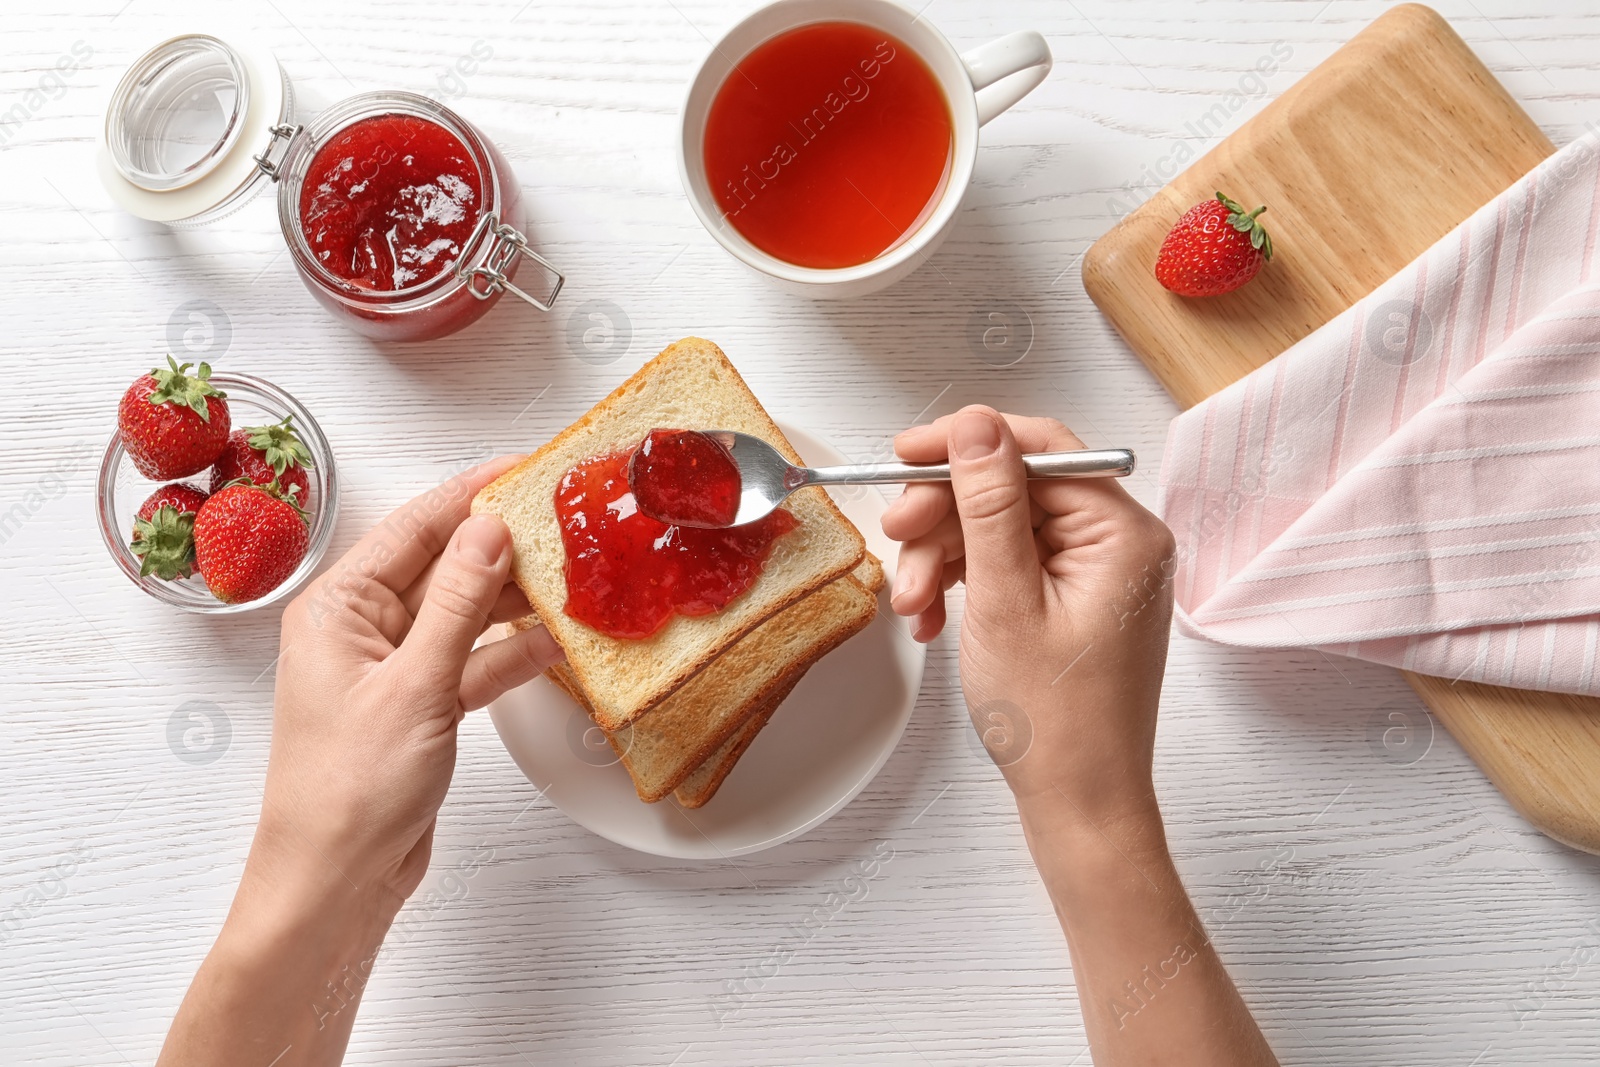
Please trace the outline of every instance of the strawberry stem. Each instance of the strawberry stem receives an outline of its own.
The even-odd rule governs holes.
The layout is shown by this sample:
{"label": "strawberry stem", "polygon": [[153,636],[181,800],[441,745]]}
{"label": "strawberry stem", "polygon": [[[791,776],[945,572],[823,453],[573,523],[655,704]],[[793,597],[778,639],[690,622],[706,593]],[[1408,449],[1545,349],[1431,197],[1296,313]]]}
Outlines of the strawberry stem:
{"label": "strawberry stem", "polygon": [[1224,195],[1221,191],[1217,191],[1216,197],[1230,212],[1226,221],[1236,230],[1249,235],[1252,248],[1259,250],[1265,260],[1270,261],[1273,255],[1273,247],[1270,235],[1257,219],[1268,209],[1265,205],[1248,212],[1238,203]]}
{"label": "strawberry stem", "polygon": [[191,377],[186,373],[193,364],[185,363],[180,366],[169,353],[167,357],[169,368],[154,368],[150,373],[158,385],[149,397],[149,402],[156,405],[170,403],[193,410],[203,421],[209,422],[210,416],[208,397],[225,398],[226,394],[210,384],[211,367],[207,363],[201,362],[195,375]]}
{"label": "strawberry stem", "polygon": [[148,520],[136,518],[131,548],[132,552],[141,559],[140,577],[152,575],[167,581],[188,577],[192,573],[195,558],[193,535],[195,512],[182,512],[171,505],[161,505]]}
{"label": "strawberry stem", "polygon": [[311,453],[299,438],[292,426],[292,413],[283,418],[280,423],[246,428],[250,448],[263,453],[265,461],[273,470],[280,479],[289,467],[298,466],[309,469],[313,466]]}

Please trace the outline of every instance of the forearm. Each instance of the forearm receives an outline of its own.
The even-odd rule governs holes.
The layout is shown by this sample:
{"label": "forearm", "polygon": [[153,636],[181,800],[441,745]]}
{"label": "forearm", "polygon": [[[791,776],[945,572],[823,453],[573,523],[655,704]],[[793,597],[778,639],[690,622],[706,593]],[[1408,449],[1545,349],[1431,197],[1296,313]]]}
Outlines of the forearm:
{"label": "forearm", "polygon": [[259,836],[229,916],[214,946],[199,969],[175,1018],[157,1067],[205,1067],[226,1062],[324,1067],[342,1062],[362,992],[370,978],[379,947],[399,904],[385,890],[355,886],[326,861],[263,855]]}
{"label": "forearm", "polygon": [[1086,812],[1063,795],[1033,797],[1020,805],[1027,840],[1065,932],[1096,1067],[1181,1063],[1225,1067],[1257,1067],[1277,1062],[1210,943],[1171,860],[1156,807],[1120,813]]}

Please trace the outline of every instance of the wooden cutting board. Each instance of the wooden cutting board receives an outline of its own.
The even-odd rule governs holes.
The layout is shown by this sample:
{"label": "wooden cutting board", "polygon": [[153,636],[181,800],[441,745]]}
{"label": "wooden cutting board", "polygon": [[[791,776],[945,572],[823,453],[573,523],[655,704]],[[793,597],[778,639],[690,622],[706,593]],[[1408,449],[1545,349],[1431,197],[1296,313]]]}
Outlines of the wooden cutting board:
{"label": "wooden cutting board", "polygon": [[[1554,151],[1552,144],[1442,18],[1429,8],[1410,3],[1390,10],[1101,238],[1084,258],[1083,281],[1090,296],[1172,395],[1188,408],[1265,363],[1369,293]],[[1514,806],[1544,833],[1575,847],[1600,854],[1600,700],[1407,675],[1409,683]],[[1151,267],[1166,231],[1184,210],[1220,190],[1251,207],[1264,203],[1277,252],[1271,266],[1240,292],[1208,300],[1184,300],[1162,290]]]}

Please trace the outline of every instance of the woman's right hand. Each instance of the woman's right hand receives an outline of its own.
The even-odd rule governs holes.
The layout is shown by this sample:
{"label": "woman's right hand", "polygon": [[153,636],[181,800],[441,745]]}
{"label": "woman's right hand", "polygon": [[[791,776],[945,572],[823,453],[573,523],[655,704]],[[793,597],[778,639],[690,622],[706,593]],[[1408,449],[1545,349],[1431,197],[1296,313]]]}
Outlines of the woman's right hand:
{"label": "woman's right hand", "polygon": [[945,623],[944,592],[959,580],[966,585],[965,615],[960,636],[960,678],[974,723],[1020,800],[1058,790],[1087,816],[1154,812],[1151,766],[1157,708],[1168,643],[1173,540],[1167,528],[1111,478],[1027,481],[1022,454],[1084,448],[1082,441],[1056,420],[1000,414],[986,407],[970,407],[897,436],[896,451],[906,462],[951,462],[952,482],[911,484],[882,518],[885,534],[903,543],[890,604],[898,614],[915,617],[918,640],[932,640]]}
{"label": "woman's right hand", "polygon": [[968,587],[959,647],[962,685],[976,725],[1016,795],[1025,835],[1066,936],[1095,1064],[1181,1062],[1210,1067],[1275,1067],[1277,1061],[1233,985],[1188,898],[1167,847],[1151,777],[1155,726],[1169,632],[1174,545],[1169,530],[1110,479],[1026,481],[1021,454],[1084,447],[1077,437],[1054,420],[1001,416],[988,408],[972,407],[899,436],[896,451],[911,462],[951,461],[951,485],[912,485],[884,516],[884,532],[903,543],[891,603],[896,613],[918,617],[917,636],[929,641],[945,623],[943,592],[959,579]]}

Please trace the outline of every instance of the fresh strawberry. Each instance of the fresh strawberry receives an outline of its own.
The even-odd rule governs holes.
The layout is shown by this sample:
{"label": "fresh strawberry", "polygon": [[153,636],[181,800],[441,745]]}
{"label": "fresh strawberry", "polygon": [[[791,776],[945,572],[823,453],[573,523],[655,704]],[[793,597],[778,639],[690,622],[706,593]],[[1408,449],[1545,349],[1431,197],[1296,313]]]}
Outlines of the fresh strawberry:
{"label": "fresh strawberry", "polygon": [[180,365],[169,355],[169,369],[157,368],[136,380],[123,395],[118,407],[118,426],[124,447],[139,472],[149,479],[162,481],[194,475],[206,469],[217,459],[228,439],[231,423],[225,395],[208,383],[212,368],[202,362],[195,377],[186,374],[191,364]]}
{"label": "fresh strawberry", "polygon": [[141,559],[140,577],[153,574],[164,581],[187,577],[193,572],[195,560],[193,530],[196,514],[207,499],[205,492],[184,483],[173,483],[162,487],[145,500],[136,513],[130,549]]}
{"label": "fresh strawberry", "polygon": [[213,595],[227,604],[257,600],[279,586],[294,571],[306,553],[309,531],[305,514],[293,500],[295,493],[284,494],[273,488],[244,483],[225,486],[211,495],[194,519],[194,538],[197,566]]}
{"label": "fresh strawberry", "polygon": [[299,502],[307,501],[309,494],[308,469],[313,466],[311,453],[298,437],[292,425],[292,415],[288,415],[279,423],[236,430],[230,436],[211,473],[211,489],[214,493],[230,482],[242,479],[263,486],[276,482],[286,493],[296,486]]}
{"label": "fresh strawberry", "polygon": [[1171,229],[1161,245],[1155,268],[1156,279],[1170,291],[1189,298],[1219,295],[1239,289],[1254,277],[1273,253],[1271,238],[1257,220],[1266,209],[1265,205],[1247,213],[1242,206],[1218,192],[1215,200],[1204,201],[1187,211]]}

